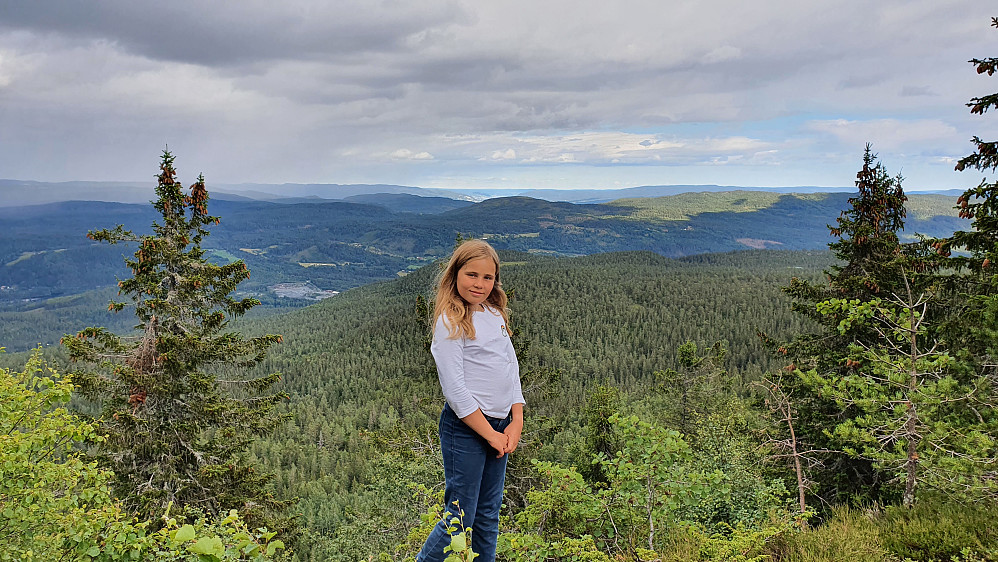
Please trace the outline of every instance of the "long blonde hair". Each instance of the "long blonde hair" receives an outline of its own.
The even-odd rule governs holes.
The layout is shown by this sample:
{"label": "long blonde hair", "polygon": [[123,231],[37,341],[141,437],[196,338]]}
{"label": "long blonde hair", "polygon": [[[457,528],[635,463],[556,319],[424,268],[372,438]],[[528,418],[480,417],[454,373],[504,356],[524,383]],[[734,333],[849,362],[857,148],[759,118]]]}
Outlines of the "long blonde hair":
{"label": "long blonde hair", "polygon": [[501,314],[508,330],[509,320],[508,297],[502,288],[499,257],[495,250],[486,242],[480,239],[472,239],[464,242],[454,250],[447,265],[437,278],[435,303],[433,317],[434,325],[441,315],[445,316],[449,339],[464,337],[474,339],[476,335],[472,319],[473,315],[469,305],[459,294],[457,288],[457,275],[460,269],[470,261],[481,259],[490,259],[494,262],[496,271],[494,287],[486,299],[487,303]]}

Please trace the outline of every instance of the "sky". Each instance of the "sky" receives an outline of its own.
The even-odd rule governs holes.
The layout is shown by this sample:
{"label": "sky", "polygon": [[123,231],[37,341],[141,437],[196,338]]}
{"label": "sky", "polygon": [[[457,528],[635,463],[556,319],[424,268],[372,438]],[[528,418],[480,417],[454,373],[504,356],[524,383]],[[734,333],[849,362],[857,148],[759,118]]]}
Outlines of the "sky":
{"label": "sky", "polygon": [[968,59],[998,56],[998,30],[989,26],[998,11],[982,0],[616,0],[327,0],[169,0],[0,0],[0,178],[43,181],[153,181],[164,147],[173,152],[183,182],[203,173],[208,183],[380,183],[441,188],[616,188],[646,185],[707,184],[742,186],[852,186],[868,141],[890,174],[902,174],[906,190],[969,188],[981,180],[979,172],[953,172],[954,161],[972,151],[970,137],[995,138],[996,115],[970,116],[966,101],[998,91],[998,76],[977,75]]}

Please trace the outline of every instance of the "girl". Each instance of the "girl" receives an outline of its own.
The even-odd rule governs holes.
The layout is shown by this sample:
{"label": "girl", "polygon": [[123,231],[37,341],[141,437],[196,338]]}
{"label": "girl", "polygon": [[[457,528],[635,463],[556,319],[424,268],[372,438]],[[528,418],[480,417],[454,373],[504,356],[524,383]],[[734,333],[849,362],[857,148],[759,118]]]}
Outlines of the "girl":
{"label": "girl", "polygon": [[511,342],[508,321],[507,297],[501,287],[498,254],[484,240],[467,240],[455,250],[446,268],[438,278],[431,349],[446,402],[438,424],[445,475],[444,507],[450,511],[433,529],[417,558],[418,562],[444,561],[444,547],[450,544],[449,521],[459,509],[464,511],[463,526],[471,528],[471,549],[479,555],[476,562],[494,562],[507,456],[517,448],[522,431],[524,399],[522,395],[518,362]]}

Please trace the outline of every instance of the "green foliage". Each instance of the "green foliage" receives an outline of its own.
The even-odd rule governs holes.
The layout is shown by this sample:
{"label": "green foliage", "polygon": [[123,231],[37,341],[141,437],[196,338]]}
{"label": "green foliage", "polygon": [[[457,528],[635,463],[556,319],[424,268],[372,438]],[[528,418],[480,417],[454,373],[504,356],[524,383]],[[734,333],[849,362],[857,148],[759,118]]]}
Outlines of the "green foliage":
{"label": "green foliage", "polygon": [[72,385],[44,366],[37,350],[21,371],[0,370],[0,511],[0,536],[5,538],[0,560],[50,560],[58,558],[72,536],[93,537],[106,523],[121,519],[121,513],[111,500],[107,483],[111,475],[74,452],[74,445],[84,439],[97,438],[95,426],[81,421],[65,409],[72,391]]}
{"label": "green foliage", "polygon": [[299,503],[300,511],[316,523],[305,532],[296,549],[300,552],[299,559],[322,561],[358,561],[376,552],[389,553],[401,560],[418,552],[433,526],[442,516],[442,489],[436,494],[416,482],[436,482],[442,479],[442,469],[437,461],[419,457],[411,458],[399,454],[400,448],[396,442],[395,451],[387,453],[373,465],[370,481],[357,493],[336,495],[325,492],[320,486],[325,482],[313,483],[304,490],[306,496]]}
{"label": "green foliage", "polygon": [[836,227],[830,227],[831,234],[838,239],[828,246],[844,264],[832,268],[832,286],[842,294],[854,297],[870,294],[888,294],[901,285],[896,282],[897,276],[893,269],[900,252],[898,232],[904,229],[906,196],[901,187],[902,179],[900,175],[891,177],[867,144],[863,158],[863,165],[857,176],[856,185],[859,195],[849,199],[850,207],[838,218]]}
{"label": "green foliage", "polygon": [[861,562],[899,562],[903,560],[934,561],[998,561],[998,511],[993,503],[987,502],[966,503],[949,500],[937,495],[926,495],[913,508],[893,507],[861,511],[842,506],[833,509],[829,518],[820,526],[802,529],[782,535],[768,545],[765,551],[775,559],[788,562],[836,562],[846,560]]}
{"label": "green foliage", "polygon": [[725,368],[727,352],[725,342],[717,341],[708,349],[701,352],[695,342],[688,340],[677,348],[677,360],[680,370],[672,369],[656,372],[655,376],[665,396],[675,397],[676,404],[667,411],[676,413],[666,420],[669,426],[677,428],[682,434],[690,434],[693,430],[693,418],[710,413],[720,412],[724,404],[729,398],[734,382]]}
{"label": "green foliage", "polygon": [[452,515],[449,520],[447,530],[451,537],[450,543],[444,547],[443,551],[447,556],[444,562],[471,562],[479,555],[473,552],[470,545],[470,536],[473,530],[464,524],[464,510],[460,508],[459,504],[455,501],[448,514],[452,514],[455,510],[457,515]]}
{"label": "green foliage", "polygon": [[81,562],[116,562],[128,560],[145,560],[185,562],[230,562],[241,561],[264,562],[279,559],[285,548],[283,541],[274,539],[277,533],[261,528],[251,532],[235,510],[231,510],[225,517],[213,518],[197,517],[192,525],[164,515],[162,527],[156,532],[148,533],[149,522],[133,525],[125,524],[109,533],[97,544],[79,543],[74,547]]}
{"label": "green foliage", "polygon": [[626,417],[615,416],[611,420],[621,436],[622,448],[614,457],[598,456],[598,460],[603,466],[609,477],[613,495],[611,502],[623,508],[622,524],[631,529],[645,529],[649,549],[654,549],[656,529],[664,528],[680,508],[697,504],[709,496],[727,497],[731,490],[721,471],[706,472],[694,465],[692,451],[677,431],[659,428],[634,416]]}
{"label": "green foliage", "polygon": [[[133,275],[118,284],[133,306],[141,331],[135,338],[124,338],[103,328],[91,327],[63,340],[71,359],[81,365],[71,376],[85,398],[101,403],[100,440],[92,441],[103,466],[115,472],[114,491],[128,507],[145,518],[153,518],[171,504],[217,514],[238,507],[252,520],[283,526],[287,522],[278,523],[281,506],[267,491],[268,476],[255,468],[244,456],[253,438],[270,430],[279,419],[274,408],[285,396],[265,393],[280,378],[278,373],[253,377],[221,378],[211,370],[221,364],[248,367],[262,362],[267,349],[282,338],[271,334],[247,339],[227,329],[229,318],[238,317],[260,302],[250,298],[235,300],[230,293],[250,274],[245,264],[238,261],[219,266],[207,260],[202,244],[209,224],[218,224],[219,218],[207,214],[208,195],[201,176],[186,195],[173,167],[173,155],[164,151],[154,205],[160,216],[149,235],[136,235],[122,227],[89,232],[92,239],[109,243],[134,242],[138,248],[133,258],[125,260]],[[112,301],[107,309],[121,312],[127,303]]]}
{"label": "green foliage", "polygon": [[789,508],[788,493],[782,472],[771,476],[761,469],[762,457],[751,425],[739,412],[727,411],[697,416],[694,432],[687,436],[690,443],[693,457],[692,463],[703,471],[721,474],[721,485],[726,489],[726,494],[710,494],[694,504],[679,509],[677,519],[698,524],[708,529],[718,525],[750,528],[755,529],[765,525],[776,513],[782,513]]}
{"label": "green foliage", "polygon": [[500,536],[497,551],[497,558],[502,557],[507,560],[513,560],[525,562],[611,562],[615,560],[601,551],[592,536],[586,535],[575,538],[568,537],[553,541],[547,541],[533,534],[527,534],[507,533]]}
{"label": "green foliage", "polygon": [[879,530],[869,515],[843,505],[832,508],[830,515],[822,525],[784,534],[769,544],[765,551],[774,559],[783,562],[899,562],[884,548]]}
{"label": "green foliage", "polygon": [[782,508],[782,502],[775,498],[762,508],[769,515],[737,522],[705,526],[683,520],[680,514],[686,509],[708,503],[725,503],[730,497],[731,487],[726,473],[701,469],[691,449],[675,431],[662,429],[634,417],[614,415],[610,420],[620,438],[621,449],[612,459],[600,454],[595,461],[604,466],[609,482],[594,488],[573,468],[547,462],[534,463],[543,483],[529,493],[527,506],[514,517],[514,527],[500,536],[499,553],[511,560],[559,561],[564,560],[756,560],[769,540],[800,524]]}
{"label": "green foliage", "polygon": [[739,524],[734,526],[724,524],[718,525],[710,532],[699,526],[679,525],[672,529],[667,542],[658,552],[648,551],[640,555],[641,560],[650,560],[654,558],[667,562],[701,561],[706,562],[762,562],[771,558],[766,551],[768,544],[790,531],[799,523],[789,517],[760,527]]}
{"label": "green foliage", "polygon": [[585,476],[587,481],[593,484],[600,483],[607,483],[608,478],[601,463],[590,462],[595,456],[600,455],[608,457],[616,453],[618,449],[617,438],[611,418],[621,410],[621,398],[619,390],[615,387],[607,385],[597,385],[587,397],[584,414],[585,432],[584,442],[575,460],[579,471]]}
{"label": "green foliage", "polygon": [[[900,175],[891,177],[867,144],[856,182],[857,195],[849,199],[850,205],[829,229],[836,240],[828,245],[840,262],[826,271],[827,285],[794,278],[784,290],[794,298],[793,311],[817,323],[819,330],[799,334],[788,343],[767,339],[771,348],[789,360],[788,372],[797,374],[799,368],[827,377],[843,377],[850,375],[851,355],[854,344],[873,348],[881,343],[881,335],[868,323],[859,321],[839,309],[818,308],[820,303],[846,299],[860,306],[871,299],[898,294],[910,288],[910,282],[901,273],[908,251],[901,244],[898,234],[904,227],[906,212],[904,204],[907,199],[902,189]],[[868,459],[834,454],[842,446],[826,429],[862,414],[850,405],[843,411],[841,405],[817,390],[813,382],[792,375],[782,382],[784,396],[793,396],[796,403],[791,405],[798,415],[796,438],[805,449],[825,452],[810,458],[821,463],[810,473],[815,481],[811,492],[827,502],[888,499],[881,487],[884,477]]]}
{"label": "green foliage", "polygon": [[[976,151],[957,162],[956,171],[975,170],[987,174],[976,187],[967,190],[958,198],[957,205],[960,217],[970,219],[970,229],[955,232],[949,237],[931,241],[939,256],[939,265],[957,272],[947,280],[953,295],[950,335],[958,345],[977,357],[983,369],[993,362],[992,358],[998,355],[998,332],[993,327],[998,314],[998,230],[998,178],[993,176],[998,169],[998,140],[986,141],[975,135],[972,140]],[[998,93],[972,98],[967,104],[973,114],[983,115],[990,109],[998,107]],[[997,67],[995,58],[971,59],[978,73],[993,76]],[[998,29],[998,18],[993,18],[992,25]]]}
{"label": "green foliage", "polygon": [[978,501],[972,503],[948,501],[940,496],[930,496],[909,509],[896,506],[890,507],[876,520],[882,543],[887,550],[901,559],[950,561],[958,558],[982,560],[998,560],[998,508],[994,503]]}
{"label": "green foliage", "polygon": [[990,476],[998,439],[993,422],[995,418],[993,388],[986,376],[963,382],[949,372],[954,359],[937,345],[927,341],[930,298],[924,294],[916,297],[909,292],[904,299],[897,295],[890,301],[877,298],[868,301],[833,299],[818,304],[819,312],[842,318],[839,329],[843,333],[856,329],[857,325],[871,326],[880,336],[876,345],[857,342],[850,347],[849,369],[845,373],[812,371],[802,374],[803,381],[824,395],[832,398],[844,409],[858,413],[825,430],[846,445],[846,453],[869,459],[904,483],[903,503],[908,506],[914,505],[916,488],[928,486],[954,493],[969,493],[973,497],[996,494]]}
{"label": "green foliage", "polygon": [[82,421],[65,409],[73,388],[71,383],[43,364],[37,351],[20,372],[0,368],[0,486],[0,534],[4,539],[0,560],[32,561],[69,560],[104,562],[131,560],[162,560],[214,562],[242,560],[268,561],[285,546],[264,528],[251,533],[234,510],[221,520],[199,519],[192,525],[167,518],[159,531],[150,532],[150,522],[132,519],[110,493],[111,473],[86,460],[75,447],[81,440],[99,440],[95,425]]}
{"label": "green foliage", "polygon": [[531,490],[528,494],[528,505],[515,516],[517,527],[542,536],[558,540],[567,536],[580,536],[593,533],[610,541],[618,542],[617,534],[611,531],[613,524],[606,516],[611,517],[603,503],[603,497],[597,495],[595,489],[588,485],[576,469],[549,462],[535,461],[534,465],[542,480],[542,485]]}

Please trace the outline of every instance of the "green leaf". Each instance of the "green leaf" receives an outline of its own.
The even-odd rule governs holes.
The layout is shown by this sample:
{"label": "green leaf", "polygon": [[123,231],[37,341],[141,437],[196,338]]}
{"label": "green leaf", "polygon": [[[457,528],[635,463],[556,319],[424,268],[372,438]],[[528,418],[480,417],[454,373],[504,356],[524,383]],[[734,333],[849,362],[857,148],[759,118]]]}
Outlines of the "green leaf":
{"label": "green leaf", "polygon": [[266,549],[267,556],[273,556],[274,552],[278,549],[284,549],[285,547],[284,542],[280,540],[276,540],[271,542],[267,545],[267,551]]}
{"label": "green leaf", "polygon": [[225,549],[221,539],[217,537],[203,537],[200,539],[193,545],[188,548],[189,551],[196,554],[213,555],[221,558],[225,553]]}
{"label": "green leaf", "polygon": [[188,541],[194,539],[196,534],[193,526],[189,524],[184,524],[181,528],[177,530],[176,534],[174,537],[175,542],[179,543]]}

